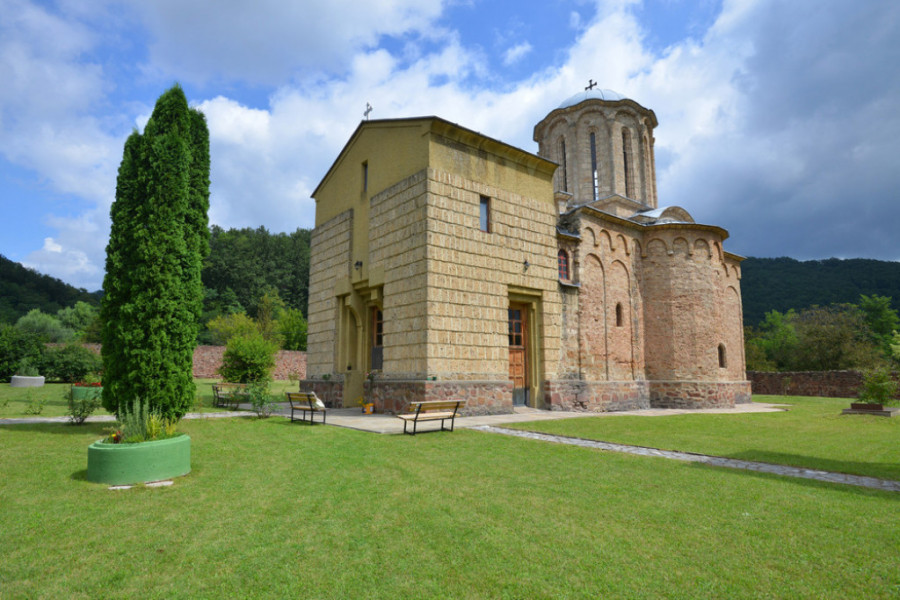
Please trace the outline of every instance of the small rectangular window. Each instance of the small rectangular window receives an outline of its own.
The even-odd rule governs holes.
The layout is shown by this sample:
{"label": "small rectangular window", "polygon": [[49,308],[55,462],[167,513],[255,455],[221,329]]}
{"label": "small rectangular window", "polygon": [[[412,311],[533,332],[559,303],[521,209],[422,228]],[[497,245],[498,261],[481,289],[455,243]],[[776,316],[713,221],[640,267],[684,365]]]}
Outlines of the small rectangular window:
{"label": "small rectangular window", "polygon": [[367,192],[368,169],[368,165],[367,161],[362,163],[362,188],[363,192]]}
{"label": "small rectangular window", "polygon": [[480,230],[486,232],[490,232],[491,228],[490,209],[490,198],[482,195],[480,198]]}

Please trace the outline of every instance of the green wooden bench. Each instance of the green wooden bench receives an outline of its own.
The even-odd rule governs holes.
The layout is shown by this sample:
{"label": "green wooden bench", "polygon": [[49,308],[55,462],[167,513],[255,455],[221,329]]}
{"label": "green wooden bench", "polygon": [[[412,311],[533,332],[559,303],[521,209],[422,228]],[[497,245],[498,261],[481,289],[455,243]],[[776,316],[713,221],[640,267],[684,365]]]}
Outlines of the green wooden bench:
{"label": "green wooden bench", "polygon": [[247,384],[235,383],[229,383],[217,383],[212,385],[215,406],[223,407],[230,406],[236,409],[241,402],[249,402],[249,393],[247,389]]}
{"label": "green wooden bench", "polygon": [[[441,426],[440,431],[448,431],[452,432],[454,428],[455,419],[460,409],[465,406],[465,401],[457,400],[451,400],[447,401],[430,401],[414,402],[410,403],[409,407],[410,413],[400,414],[396,416],[404,421],[404,434],[409,433],[414,436],[417,431],[418,422],[435,421],[441,420]],[[409,422],[413,422],[413,428],[411,432],[407,431],[407,426]],[[450,420],[450,428],[445,430],[445,421]]]}
{"label": "green wooden bench", "polygon": [[306,415],[309,414],[309,423],[314,424],[314,415],[321,412],[322,418],[322,423],[325,424],[326,420],[326,409],[324,404],[317,396],[314,392],[285,392],[291,409],[291,422],[295,420],[294,413],[300,411],[301,417],[300,421],[306,421]]}

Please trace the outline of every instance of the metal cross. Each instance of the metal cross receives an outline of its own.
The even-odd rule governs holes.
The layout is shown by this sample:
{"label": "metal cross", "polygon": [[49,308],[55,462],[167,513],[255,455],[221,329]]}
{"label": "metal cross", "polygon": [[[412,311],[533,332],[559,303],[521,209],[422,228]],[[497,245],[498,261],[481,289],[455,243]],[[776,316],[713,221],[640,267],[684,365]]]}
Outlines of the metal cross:
{"label": "metal cross", "polygon": [[589,84],[585,89],[586,91],[590,91],[591,90],[598,85],[598,84],[591,79],[589,79]]}
{"label": "metal cross", "polygon": [[367,120],[369,119],[369,115],[372,111],[373,109],[371,105],[367,102],[366,106],[366,110],[364,112],[365,119]]}

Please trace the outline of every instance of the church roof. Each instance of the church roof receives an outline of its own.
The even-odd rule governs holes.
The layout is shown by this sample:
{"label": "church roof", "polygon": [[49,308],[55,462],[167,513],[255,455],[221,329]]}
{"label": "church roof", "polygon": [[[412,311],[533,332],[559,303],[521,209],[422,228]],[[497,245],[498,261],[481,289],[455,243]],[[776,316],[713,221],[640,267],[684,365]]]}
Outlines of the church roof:
{"label": "church roof", "polygon": [[627,99],[626,97],[610,89],[591,89],[580,92],[570,97],[560,104],[557,108],[562,109],[574,106],[586,100],[593,99],[608,101],[618,101]]}

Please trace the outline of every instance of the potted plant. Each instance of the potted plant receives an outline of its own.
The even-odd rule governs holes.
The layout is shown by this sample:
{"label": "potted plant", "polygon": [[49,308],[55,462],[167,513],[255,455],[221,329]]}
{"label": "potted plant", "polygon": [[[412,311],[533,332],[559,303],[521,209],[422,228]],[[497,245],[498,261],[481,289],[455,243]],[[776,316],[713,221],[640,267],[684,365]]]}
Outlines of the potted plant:
{"label": "potted plant", "polygon": [[148,413],[141,401],[135,400],[131,410],[125,413],[107,437],[92,444],[88,449],[88,460],[87,479],[92,482],[119,485],[157,481],[185,475],[190,472],[190,436],[176,432],[176,420],[166,418],[156,413]]}
{"label": "potted plant", "polygon": [[878,411],[884,410],[885,405],[897,403],[898,383],[893,378],[891,373],[887,368],[870,370],[864,373],[862,382],[858,390],[858,403],[851,403],[851,410]]}
{"label": "potted plant", "polygon": [[11,376],[10,387],[39,387],[43,386],[45,382],[45,378],[39,375],[37,367],[33,365],[30,358],[25,358],[19,364],[15,375]]}

